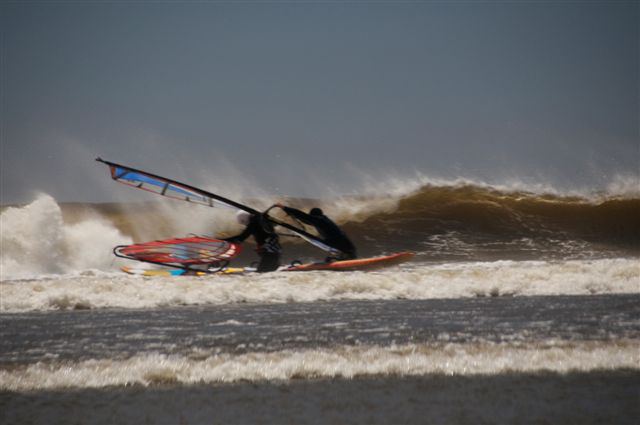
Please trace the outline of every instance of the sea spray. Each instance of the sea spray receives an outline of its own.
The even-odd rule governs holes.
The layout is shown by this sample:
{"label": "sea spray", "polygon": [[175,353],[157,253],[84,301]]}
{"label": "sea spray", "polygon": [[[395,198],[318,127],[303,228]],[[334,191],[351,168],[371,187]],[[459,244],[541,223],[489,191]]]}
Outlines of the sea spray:
{"label": "sea spray", "polygon": [[11,207],[0,213],[0,244],[2,248],[0,258],[0,280],[17,279],[45,275],[78,272],[83,270],[96,269],[107,270],[111,268],[112,259],[111,250],[115,245],[130,243],[130,238],[125,237],[114,227],[99,216],[87,217],[78,223],[70,224],[65,223],[60,207],[50,195],[41,194],[31,203],[22,207]]}

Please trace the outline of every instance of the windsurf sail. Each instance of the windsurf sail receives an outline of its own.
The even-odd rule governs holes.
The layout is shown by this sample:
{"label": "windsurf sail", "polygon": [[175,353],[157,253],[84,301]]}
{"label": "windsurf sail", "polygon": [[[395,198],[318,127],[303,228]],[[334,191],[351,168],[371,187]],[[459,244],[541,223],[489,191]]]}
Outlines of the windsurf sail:
{"label": "windsurf sail", "polygon": [[236,202],[223,197],[183,183],[146,172],[97,158],[96,160],[109,166],[112,179],[122,184],[158,194],[165,197],[203,205],[213,207],[217,205],[243,210],[253,214],[258,212],[258,211]]}
{"label": "windsurf sail", "polygon": [[189,269],[194,266],[205,265],[218,269],[224,266],[241,252],[241,246],[236,244],[221,240],[202,237],[190,237],[188,238],[178,238],[128,245],[122,245],[114,248],[114,254],[119,257],[144,262],[185,269]]}
{"label": "windsurf sail", "polygon": [[[260,214],[260,212],[250,207],[213,193],[195,187],[187,184],[123,165],[97,158],[96,161],[104,163],[109,167],[112,179],[120,183],[160,195],[169,198],[212,207],[221,206],[242,210],[252,214]],[[331,253],[340,251],[328,245],[320,238],[288,223],[267,215],[267,219],[274,224],[287,229],[297,236],[317,247]]]}

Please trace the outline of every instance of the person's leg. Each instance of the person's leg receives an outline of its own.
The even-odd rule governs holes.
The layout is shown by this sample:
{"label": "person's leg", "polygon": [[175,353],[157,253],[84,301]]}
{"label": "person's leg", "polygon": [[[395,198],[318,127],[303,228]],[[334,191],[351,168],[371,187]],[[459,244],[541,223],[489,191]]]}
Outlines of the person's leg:
{"label": "person's leg", "polygon": [[257,272],[261,273],[265,272],[269,272],[277,270],[280,265],[280,257],[278,254],[270,253],[264,253],[261,257],[260,263],[257,268]]}

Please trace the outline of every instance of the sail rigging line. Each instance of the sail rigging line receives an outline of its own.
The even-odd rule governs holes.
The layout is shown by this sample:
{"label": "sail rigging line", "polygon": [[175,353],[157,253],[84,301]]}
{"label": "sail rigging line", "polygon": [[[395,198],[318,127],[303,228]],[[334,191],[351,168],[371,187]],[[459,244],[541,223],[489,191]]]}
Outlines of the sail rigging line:
{"label": "sail rigging line", "polygon": [[[110,168],[112,179],[120,183],[157,194],[169,198],[191,202],[211,207],[217,202],[228,207],[239,209],[247,212],[252,215],[263,214],[257,210],[232,200],[187,184],[148,172],[98,158],[95,160],[105,164]],[[329,252],[340,251],[330,246],[323,240],[314,235],[292,225],[267,215],[267,213],[273,206],[265,212],[265,217],[274,224],[292,231],[306,241],[319,248]]]}

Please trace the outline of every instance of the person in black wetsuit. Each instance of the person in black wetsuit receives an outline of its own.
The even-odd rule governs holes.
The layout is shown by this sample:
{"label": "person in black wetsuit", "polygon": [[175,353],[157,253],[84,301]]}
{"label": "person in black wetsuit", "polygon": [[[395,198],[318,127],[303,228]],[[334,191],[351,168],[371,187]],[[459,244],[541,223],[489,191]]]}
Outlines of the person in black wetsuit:
{"label": "person in black wetsuit", "polygon": [[354,245],[344,232],[331,219],[326,216],[320,208],[312,208],[308,214],[297,209],[285,206],[281,204],[275,204],[280,207],[289,215],[299,220],[304,223],[315,227],[317,231],[326,244],[340,251],[338,256],[328,258],[328,261],[353,259],[357,258],[356,249]]}
{"label": "person in black wetsuit", "polygon": [[257,268],[257,272],[268,272],[277,270],[280,264],[280,258],[282,250],[279,242],[279,238],[274,229],[270,221],[266,219],[265,214],[250,214],[244,211],[239,211],[236,217],[239,223],[246,226],[243,232],[235,236],[223,239],[226,241],[236,243],[242,242],[252,235],[257,245],[256,251],[260,257],[260,261]]}

